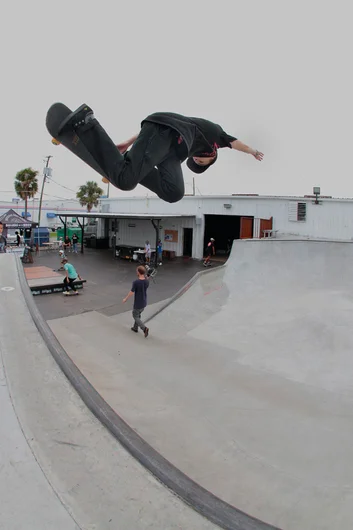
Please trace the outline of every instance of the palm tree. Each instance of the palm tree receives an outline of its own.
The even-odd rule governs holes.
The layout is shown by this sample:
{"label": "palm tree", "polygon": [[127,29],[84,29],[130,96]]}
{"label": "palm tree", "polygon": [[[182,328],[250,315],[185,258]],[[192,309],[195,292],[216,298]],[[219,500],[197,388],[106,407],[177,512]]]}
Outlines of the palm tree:
{"label": "palm tree", "polygon": [[27,221],[27,213],[28,199],[33,198],[38,191],[38,181],[37,177],[38,175],[38,171],[36,171],[31,168],[27,168],[17,172],[15,178],[14,187],[16,193],[21,199],[25,201],[25,218]]}
{"label": "palm tree", "polygon": [[86,184],[80,186],[79,190],[76,195],[77,199],[79,199],[81,206],[86,206],[89,213],[93,207],[98,205],[98,200],[103,193],[103,191],[98,185],[95,181],[87,181]]}

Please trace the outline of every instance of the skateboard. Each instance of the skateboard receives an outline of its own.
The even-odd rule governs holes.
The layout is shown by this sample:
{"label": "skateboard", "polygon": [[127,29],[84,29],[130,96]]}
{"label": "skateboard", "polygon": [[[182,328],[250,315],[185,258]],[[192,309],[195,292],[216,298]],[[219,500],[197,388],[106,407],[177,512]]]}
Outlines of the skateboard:
{"label": "skateboard", "polygon": [[78,137],[75,131],[68,131],[62,134],[58,133],[59,128],[64,119],[73,112],[73,111],[63,104],[61,103],[54,103],[49,109],[46,116],[46,126],[48,131],[52,137],[52,142],[55,146],[61,144],[97,172],[103,177],[103,182],[108,182],[107,176],[97,163]]}
{"label": "skateboard", "polygon": [[71,292],[63,291],[63,294],[67,296],[72,296],[79,295],[78,291],[74,292],[76,291],[69,291]]}

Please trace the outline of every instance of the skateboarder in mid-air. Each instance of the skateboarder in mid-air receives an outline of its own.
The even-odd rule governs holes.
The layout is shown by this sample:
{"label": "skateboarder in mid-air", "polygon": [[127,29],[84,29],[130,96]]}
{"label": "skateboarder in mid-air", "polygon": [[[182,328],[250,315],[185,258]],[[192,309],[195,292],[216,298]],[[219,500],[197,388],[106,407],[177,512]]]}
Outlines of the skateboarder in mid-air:
{"label": "skateboarder in mid-air", "polygon": [[158,195],[162,200],[172,203],[181,200],[184,195],[184,183],[181,163],[187,159],[187,166],[195,173],[202,173],[216,162],[219,148],[226,147],[252,155],[256,160],[261,161],[264,155],[260,152],[249,147],[233,136],[226,133],[221,126],[205,119],[190,117],[168,112],[162,112],[151,114],[142,121],[140,133],[116,146],[95,117],[91,108],[84,104],[65,118],[59,127],[59,136],[74,131],[91,156],[113,185],[121,190],[133,190],[139,183]]}

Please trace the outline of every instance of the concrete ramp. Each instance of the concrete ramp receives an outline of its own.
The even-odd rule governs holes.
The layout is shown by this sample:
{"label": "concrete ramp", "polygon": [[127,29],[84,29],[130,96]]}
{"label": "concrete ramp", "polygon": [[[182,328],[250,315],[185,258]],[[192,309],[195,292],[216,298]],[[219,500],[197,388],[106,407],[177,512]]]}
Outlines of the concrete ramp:
{"label": "concrete ramp", "polygon": [[[0,495],[0,528],[4,530],[55,530],[168,529],[190,528],[200,530],[212,530],[215,526],[195,512],[161,484],[127,452],[89,410],[64,375],[52,355],[52,348],[60,349],[39,313],[35,313],[33,298],[26,284],[21,262],[10,254],[0,254]],[[83,383],[76,369],[66,372],[73,384]],[[94,389],[89,389],[89,399],[94,400]],[[45,330],[44,338],[39,329]]]}
{"label": "concrete ramp", "polygon": [[155,318],[152,326],[154,334],[168,333],[169,338],[176,338],[185,333],[191,338],[214,344],[215,348],[223,347],[230,348],[237,363],[268,372],[299,382],[352,395],[353,386],[351,380],[353,368],[351,321],[353,305],[353,243],[281,240],[259,241],[246,240],[237,242],[227,267],[215,271],[211,275],[201,276],[191,290]]}
{"label": "concrete ramp", "polygon": [[284,530],[350,528],[353,523],[352,501],[353,497],[352,349],[351,325],[353,314],[353,245],[349,243],[285,240],[236,241],[226,266],[199,276],[189,288],[149,322],[151,333],[148,339],[132,333],[126,315],[107,317],[94,312],[49,322],[50,326],[76,365],[113,409],[151,445],[179,469],[222,500],[255,517]]}

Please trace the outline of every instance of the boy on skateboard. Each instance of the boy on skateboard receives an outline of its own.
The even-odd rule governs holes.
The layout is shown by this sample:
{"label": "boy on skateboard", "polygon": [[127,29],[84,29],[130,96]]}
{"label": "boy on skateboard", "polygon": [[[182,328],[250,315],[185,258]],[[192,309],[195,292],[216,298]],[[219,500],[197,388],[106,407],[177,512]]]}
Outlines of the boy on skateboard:
{"label": "boy on skateboard", "polygon": [[138,279],[132,283],[132,287],[130,291],[127,296],[123,300],[124,304],[130,297],[134,295],[134,304],[133,308],[132,315],[134,319],[134,324],[131,330],[137,333],[139,326],[145,334],[143,335],[147,338],[149,332],[149,328],[145,325],[141,319],[141,315],[147,305],[147,290],[149,286],[149,281],[146,277],[146,270],[144,266],[140,266],[136,269],[137,273]]}
{"label": "boy on skateboard", "polygon": [[184,116],[176,113],[162,112],[151,114],[142,121],[140,133],[120,144],[116,145],[96,119],[91,108],[84,104],[66,118],[59,128],[59,135],[69,131],[74,131],[95,161],[104,172],[113,185],[121,190],[133,190],[139,183],[158,195],[163,200],[170,203],[180,201],[184,195],[184,183],[181,165],[187,158],[187,166],[195,173],[202,173],[216,162],[219,148],[226,147],[252,155],[259,162],[264,158],[262,153],[249,147],[233,136],[226,133],[221,126],[204,119]]}
{"label": "boy on skateboard", "polygon": [[69,288],[71,288],[73,292],[71,293],[77,295],[79,294],[75,287],[74,282],[77,278],[77,277],[81,280],[80,276],[76,271],[75,267],[71,264],[69,263],[67,258],[64,258],[62,261],[65,272],[66,270],[66,275],[64,279],[64,289],[63,294],[66,295],[72,294],[69,292]]}
{"label": "boy on skateboard", "polygon": [[206,267],[211,265],[210,262],[212,254],[213,255],[215,255],[215,242],[214,238],[210,238],[210,240],[206,248],[206,257],[203,263]]}

